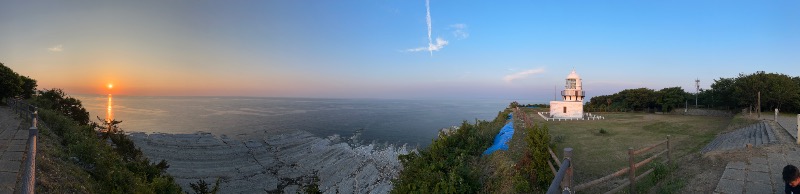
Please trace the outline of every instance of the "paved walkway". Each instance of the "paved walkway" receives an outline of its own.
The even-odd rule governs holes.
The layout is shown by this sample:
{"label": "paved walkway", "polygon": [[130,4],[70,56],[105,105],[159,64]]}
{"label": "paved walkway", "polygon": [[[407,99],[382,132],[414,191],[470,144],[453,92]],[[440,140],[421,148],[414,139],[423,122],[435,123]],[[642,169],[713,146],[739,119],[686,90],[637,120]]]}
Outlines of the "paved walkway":
{"label": "paved walkway", "polygon": [[790,115],[785,115],[781,114],[778,118],[778,122],[795,140],[797,137],[797,128],[796,130],[797,124],[797,119],[796,115],[788,116]]}
{"label": "paved walkway", "polygon": [[767,157],[757,157],[749,158],[748,162],[737,161],[728,163],[722,176],[716,187],[715,193],[782,193],[784,186],[781,176],[783,167],[791,163],[795,163],[800,160],[800,152],[796,151],[788,151],[785,153],[768,153]]}
{"label": "paved walkway", "polygon": [[[0,106],[0,194],[9,193],[14,193],[17,187],[19,178],[22,173],[21,167],[24,160],[28,137],[28,131],[27,129],[28,123],[23,124],[23,120],[18,117],[9,107]],[[21,125],[25,125],[21,129]]]}
{"label": "paved walkway", "polygon": [[796,145],[789,132],[797,130],[787,130],[777,123],[773,122],[769,120],[762,121],[766,128],[770,128],[778,142],[773,143],[764,149],[753,149],[760,151],[752,152],[748,151],[746,155],[746,159],[742,160],[728,162],[720,179],[715,188],[714,193],[734,193],[738,194],[743,193],[783,193],[784,184],[781,177],[783,167],[789,164],[800,165],[800,148]]}

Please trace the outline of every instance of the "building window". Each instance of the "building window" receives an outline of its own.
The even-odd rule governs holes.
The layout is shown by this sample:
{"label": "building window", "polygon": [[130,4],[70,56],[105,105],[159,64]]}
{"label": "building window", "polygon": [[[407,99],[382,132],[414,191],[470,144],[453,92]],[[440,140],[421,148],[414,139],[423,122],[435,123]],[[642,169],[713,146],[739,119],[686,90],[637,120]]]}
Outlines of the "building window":
{"label": "building window", "polygon": [[567,87],[567,89],[576,89],[576,79],[567,79],[566,83]]}
{"label": "building window", "polygon": [[567,113],[567,107],[563,107],[563,113]]}

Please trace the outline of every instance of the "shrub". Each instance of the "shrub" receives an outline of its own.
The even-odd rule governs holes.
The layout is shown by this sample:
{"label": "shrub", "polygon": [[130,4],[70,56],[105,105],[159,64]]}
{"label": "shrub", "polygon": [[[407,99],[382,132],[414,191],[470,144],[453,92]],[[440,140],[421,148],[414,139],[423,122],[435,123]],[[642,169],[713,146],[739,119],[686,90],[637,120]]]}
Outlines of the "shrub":
{"label": "shrub", "polygon": [[600,128],[599,131],[600,134],[608,134],[608,131],[606,129],[602,128]]}
{"label": "shrub", "polygon": [[491,122],[478,120],[473,124],[464,121],[459,129],[452,134],[435,139],[427,148],[423,148],[415,152],[399,156],[399,160],[403,165],[403,169],[393,182],[394,186],[391,193],[475,193],[480,191],[481,185],[479,174],[480,170],[477,162],[484,150],[490,146],[494,137],[505,123],[506,116],[511,111],[507,110],[499,113],[497,117]]}
{"label": "shrub", "polygon": [[566,138],[567,137],[562,134],[558,134],[560,135],[555,135],[553,139],[554,143],[564,143],[566,139]]}
{"label": "shrub", "polygon": [[220,179],[218,178],[215,182],[214,186],[212,188],[208,188],[210,184],[206,183],[203,179],[201,179],[196,183],[190,183],[190,187],[191,187],[195,194],[215,194],[217,193],[219,189]]}
{"label": "shrub", "polygon": [[549,128],[545,125],[539,126],[539,124],[534,124],[534,126],[527,128],[527,136],[524,138],[528,145],[527,150],[531,150],[525,156],[531,161],[529,165],[525,166],[522,171],[529,177],[530,183],[535,189],[542,190],[548,187],[554,176],[547,163],[547,161],[551,158],[549,154],[548,148],[552,148],[550,143],[551,141],[549,132]]}

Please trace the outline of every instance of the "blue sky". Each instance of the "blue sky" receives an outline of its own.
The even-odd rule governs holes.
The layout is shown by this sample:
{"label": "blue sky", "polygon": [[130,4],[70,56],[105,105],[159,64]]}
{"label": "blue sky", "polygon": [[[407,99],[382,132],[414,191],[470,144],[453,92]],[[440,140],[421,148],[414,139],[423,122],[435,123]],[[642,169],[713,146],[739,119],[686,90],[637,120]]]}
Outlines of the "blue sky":
{"label": "blue sky", "polygon": [[584,78],[584,86],[589,96],[608,94],[627,88],[647,87],[657,89],[674,86],[692,88],[696,77],[706,89],[713,79],[762,70],[800,77],[800,1],[577,1],[573,2],[515,1],[430,1],[430,41],[425,1],[133,1],[129,2],[61,1],[2,1],[0,8],[0,61],[17,71],[40,80],[40,86],[47,88],[59,87],[73,93],[104,93],[102,86],[114,82],[116,93],[132,95],[213,95],[360,98],[477,98],[514,99],[531,102],[543,102],[552,98],[554,86],[561,88],[568,73],[574,68]]}

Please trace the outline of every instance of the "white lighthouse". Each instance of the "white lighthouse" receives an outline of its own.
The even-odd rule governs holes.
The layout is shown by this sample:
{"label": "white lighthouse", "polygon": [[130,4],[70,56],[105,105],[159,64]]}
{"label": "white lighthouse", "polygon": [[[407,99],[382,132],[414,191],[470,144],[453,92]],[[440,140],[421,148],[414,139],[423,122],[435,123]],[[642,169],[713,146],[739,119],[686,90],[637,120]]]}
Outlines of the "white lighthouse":
{"label": "white lighthouse", "polygon": [[583,118],[583,101],[585,94],[582,88],[582,83],[580,76],[573,69],[572,72],[567,76],[565,89],[561,91],[562,101],[550,101],[550,117],[555,118],[564,118],[568,119],[573,118]]}

